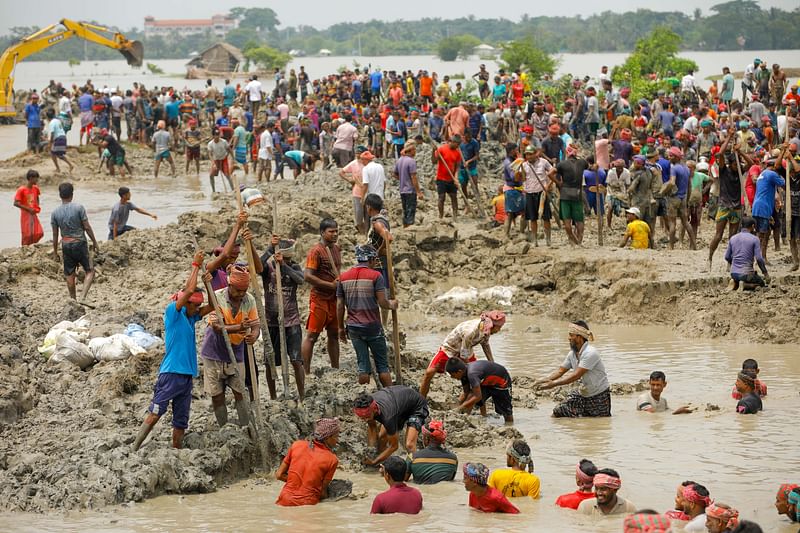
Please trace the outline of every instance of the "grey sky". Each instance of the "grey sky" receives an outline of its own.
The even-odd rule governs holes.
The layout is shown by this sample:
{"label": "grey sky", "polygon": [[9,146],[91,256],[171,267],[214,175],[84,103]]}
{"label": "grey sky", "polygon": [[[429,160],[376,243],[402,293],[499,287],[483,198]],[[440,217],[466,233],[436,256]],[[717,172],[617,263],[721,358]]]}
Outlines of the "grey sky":
{"label": "grey sky", "polygon": [[[310,25],[321,29],[340,22],[359,22],[374,19],[389,19],[400,18],[411,20],[427,17],[453,18],[470,14],[480,18],[492,18],[500,16],[516,21],[524,13],[534,16],[571,16],[580,12],[584,16],[606,10],[622,11],[645,8],[663,12],[668,5],[670,10],[683,10],[690,14],[697,6],[705,11],[718,1],[688,0],[630,0],[616,5],[590,0],[573,0],[569,2],[544,3],[506,2],[499,11],[496,2],[481,0],[464,0],[433,3],[429,0],[406,0],[383,11],[379,6],[388,4],[374,3],[363,0],[307,0],[296,3],[281,3],[252,0],[185,0],[174,2],[159,0],[72,2],[61,0],[36,0],[33,5],[23,1],[0,0],[0,33],[6,34],[12,26],[45,26],[63,18],[82,20],[96,19],[101,24],[126,29],[143,27],[143,19],[147,14],[159,18],[208,18],[215,13],[223,13],[232,7],[273,7],[283,26]],[[797,0],[760,0],[762,8],[778,7],[788,10],[797,8]],[[395,6],[402,6],[398,18]]]}

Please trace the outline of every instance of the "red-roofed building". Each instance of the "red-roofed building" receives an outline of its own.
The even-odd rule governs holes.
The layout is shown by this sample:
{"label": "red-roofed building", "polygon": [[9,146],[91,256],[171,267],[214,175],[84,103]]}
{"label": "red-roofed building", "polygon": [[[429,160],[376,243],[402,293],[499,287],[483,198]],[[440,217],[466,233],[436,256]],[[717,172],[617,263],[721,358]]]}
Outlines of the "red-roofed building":
{"label": "red-roofed building", "polygon": [[238,26],[238,20],[221,15],[215,15],[209,19],[166,19],[158,20],[151,16],[145,17],[144,24],[145,36],[149,38],[156,36],[167,36],[175,34],[182,36],[201,33],[209,31],[214,35],[223,36],[229,31]]}

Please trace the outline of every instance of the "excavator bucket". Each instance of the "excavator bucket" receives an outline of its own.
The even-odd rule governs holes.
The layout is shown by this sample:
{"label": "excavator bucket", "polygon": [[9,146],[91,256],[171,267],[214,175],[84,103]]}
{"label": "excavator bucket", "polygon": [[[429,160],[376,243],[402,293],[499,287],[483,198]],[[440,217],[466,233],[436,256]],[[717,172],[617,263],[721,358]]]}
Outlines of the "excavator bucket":
{"label": "excavator bucket", "polygon": [[142,66],[144,54],[142,42],[138,41],[130,41],[125,47],[120,49],[120,51],[130,66],[138,67]]}

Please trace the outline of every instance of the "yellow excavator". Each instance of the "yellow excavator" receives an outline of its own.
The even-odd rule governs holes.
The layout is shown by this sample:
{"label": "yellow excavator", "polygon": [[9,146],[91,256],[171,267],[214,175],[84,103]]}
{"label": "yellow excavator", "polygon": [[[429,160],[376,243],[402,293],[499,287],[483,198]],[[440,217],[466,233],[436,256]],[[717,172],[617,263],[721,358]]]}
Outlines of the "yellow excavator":
{"label": "yellow excavator", "polygon": [[141,66],[143,59],[143,47],[141,42],[127,39],[124,35],[104,27],[82,22],[78,22],[63,18],[58,24],[53,24],[34,33],[24,38],[4,51],[0,59],[0,120],[7,120],[16,116],[13,99],[13,90],[14,72],[17,64],[27,57],[51,46],[76,36],[91,42],[119,50],[131,66]]}

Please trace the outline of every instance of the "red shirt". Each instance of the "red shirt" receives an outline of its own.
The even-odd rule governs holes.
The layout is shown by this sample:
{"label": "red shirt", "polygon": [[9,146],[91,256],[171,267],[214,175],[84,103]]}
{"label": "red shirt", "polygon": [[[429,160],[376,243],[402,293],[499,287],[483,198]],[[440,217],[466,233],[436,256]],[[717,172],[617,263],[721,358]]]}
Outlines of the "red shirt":
{"label": "red shirt", "polygon": [[421,510],[423,506],[423,498],[421,492],[415,488],[409,487],[404,483],[400,483],[390,487],[388,490],[376,496],[373,502],[371,510],[371,514],[390,514],[394,513],[413,514],[418,514]]}
{"label": "red shirt", "polygon": [[519,509],[514,506],[499,490],[491,487],[487,487],[487,491],[483,496],[479,497],[470,491],[469,500],[469,506],[483,512],[496,512],[514,514],[519,514]]}
{"label": "red shirt", "polygon": [[21,205],[32,208],[38,213],[42,210],[39,205],[39,198],[41,193],[39,188],[36,184],[29,188],[26,184],[18,188],[15,194],[14,201],[19,203]]}
{"label": "red shirt", "polygon": [[580,503],[585,500],[595,497],[595,494],[591,492],[583,492],[579,490],[574,491],[576,492],[560,495],[555,502],[558,506],[577,510]]}
{"label": "red shirt", "polygon": [[444,144],[438,148],[437,152],[442,156],[435,156],[438,163],[436,181],[453,182],[453,178],[456,174],[458,169],[458,165],[462,160],[462,155],[460,149],[456,148],[450,148],[449,144]]}

